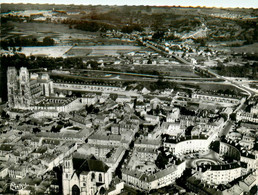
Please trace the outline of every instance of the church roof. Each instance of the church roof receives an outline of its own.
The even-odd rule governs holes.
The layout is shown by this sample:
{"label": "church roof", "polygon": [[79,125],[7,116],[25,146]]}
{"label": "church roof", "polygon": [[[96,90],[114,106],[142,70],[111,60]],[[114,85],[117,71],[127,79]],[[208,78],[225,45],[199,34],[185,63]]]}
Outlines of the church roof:
{"label": "church roof", "polygon": [[92,171],[99,172],[107,172],[107,171],[109,168],[105,163],[99,160],[98,160],[93,156],[90,158],[85,158],[77,157],[73,157],[73,167],[75,171],[78,175],[82,173],[83,172],[88,172]]}

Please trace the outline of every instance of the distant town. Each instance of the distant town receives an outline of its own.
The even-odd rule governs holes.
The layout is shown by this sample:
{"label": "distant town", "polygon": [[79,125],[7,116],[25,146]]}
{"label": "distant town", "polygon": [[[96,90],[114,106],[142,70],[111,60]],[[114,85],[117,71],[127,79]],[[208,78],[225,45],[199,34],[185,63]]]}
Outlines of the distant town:
{"label": "distant town", "polygon": [[111,6],[36,4],[1,4],[0,125],[0,194],[17,194],[21,195],[38,194],[90,195],[103,194],[113,195],[120,194],[193,194],[216,195],[257,195],[258,175],[258,18],[258,9],[229,8],[130,6]]}

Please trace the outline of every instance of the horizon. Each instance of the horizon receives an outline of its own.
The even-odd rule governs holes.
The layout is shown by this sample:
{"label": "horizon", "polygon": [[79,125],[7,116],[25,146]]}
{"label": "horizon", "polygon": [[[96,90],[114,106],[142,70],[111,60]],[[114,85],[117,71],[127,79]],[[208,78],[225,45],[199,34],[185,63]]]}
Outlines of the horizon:
{"label": "horizon", "polygon": [[91,5],[96,6],[94,5],[111,6],[146,6],[169,7],[173,7],[171,6],[180,7],[191,7],[196,8],[194,7],[211,8],[252,8],[257,9],[258,7],[258,1],[248,0],[244,1],[240,0],[230,0],[226,1],[220,0],[215,1],[197,0],[196,1],[192,0],[175,0],[171,1],[167,0],[162,0],[158,2],[155,2],[155,0],[143,0],[139,2],[135,0],[130,1],[125,1],[111,0],[107,1],[99,0],[90,0],[86,1],[82,0],[78,0],[75,4],[73,0],[56,0],[54,4],[53,1],[47,0],[27,0],[23,1],[17,0],[4,0],[0,3],[3,4],[37,4],[70,5]]}

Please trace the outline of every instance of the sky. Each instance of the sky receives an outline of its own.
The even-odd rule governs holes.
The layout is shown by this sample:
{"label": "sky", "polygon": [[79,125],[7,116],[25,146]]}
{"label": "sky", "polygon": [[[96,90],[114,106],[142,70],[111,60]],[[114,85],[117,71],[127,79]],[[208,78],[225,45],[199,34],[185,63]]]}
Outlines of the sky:
{"label": "sky", "polygon": [[254,8],[258,8],[258,0],[53,0],[1,0],[1,3],[38,3],[45,4],[43,3],[56,4],[82,4],[86,5],[90,4],[95,5],[153,5],[160,6],[164,5],[173,6],[173,5],[178,6],[196,6],[217,7],[229,7],[233,8],[235,7]]}

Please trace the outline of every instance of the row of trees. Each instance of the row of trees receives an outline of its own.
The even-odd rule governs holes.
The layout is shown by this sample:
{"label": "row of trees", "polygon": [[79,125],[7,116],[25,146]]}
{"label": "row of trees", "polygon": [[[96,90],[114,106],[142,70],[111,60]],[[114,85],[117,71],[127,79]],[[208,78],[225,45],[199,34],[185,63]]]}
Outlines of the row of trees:
{"label": "row of trees", "polygon": [[218,65],[215,69],[219,72],[217,73],[224,76],[237,77],[249,77],[253,79],[258,79],[258,73],[257,75],[258,69],[258,63],[256,62],[252,65],[247,64],[244,66],[236,66],[238,65],[232,66],[226,66],[222,64],[218,64]]}
{"label": "row of trees", "polygon": [[106,32],[108,30],[115,30],[118,28],[114,25],[102,22],[96,21],[77,20],[73,19],[67,19],[62,21],[63,24],[68,24],[69,26],[69,28],[73,28],[82,30],[91,32],[95,32],[99,31],[102,32]]}
{"label": "row of trees", "polygon": [[4,56],[0,57],[1,63],[1,69],[2,71],[6,70],[8,66],[13,66],[17,68],[23,67],[27,67],[30,69],[37,69],[41,68],[56,69],[62,66],[63,68],[67,68],[68,69],[72,67],[81,68],[83,67],[83,62],[81,58],[64,58],[60,57],[60,58],[40,57],[31,56],[27,57],[25,55],[21,54],[16,54],[12,56]]}
{"label": "row of trees", "polygon": [[17,38],[7,40],[3,40],[0,42],[1,48],[5,49],[3,50],[8,50],[8,47],[13,47],[30,46],[53,46],[55,43],[54,39],[53,39],[50,37],[45,37],[42,42],[38,41],[37,38],[25,38],[15,37]]}

